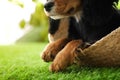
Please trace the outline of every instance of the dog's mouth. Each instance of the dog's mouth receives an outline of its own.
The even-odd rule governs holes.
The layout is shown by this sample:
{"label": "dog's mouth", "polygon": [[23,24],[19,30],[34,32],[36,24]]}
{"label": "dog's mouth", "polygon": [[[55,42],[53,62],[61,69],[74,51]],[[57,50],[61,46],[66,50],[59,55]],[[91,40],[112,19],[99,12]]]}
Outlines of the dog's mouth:
{"label": "dog's mouth", "polygon": [[44,9],[45,14],[53,19],[59,19],[71,16],[72,16],[76,13],[74,13],[75,9],[73,7],[71,8],[67,11],[65,12],[67,13],[61,13],[63,12],[59,13],[58,14],[55,10],[55,7],[54,7],[50,10],[52,11],[46,11],[46,9]]}
{"label": "dog's mouth", "polygon": [[44,8],[46,15],[54,19],[60,19],[66,17],[74,16],[78,11],[78,8],[76,7],[80,6],[78,4],[75,5],[78,5],[78,6],[73,5],[75,4],[70,3],[66,3],[62,4],[60,2],[62,1],[58,2],[54,2],[54,1],[49,2],[51,1],[47,2],[44,6]]}
{"label": "dog's mouth", "polygon": [[54,12],[47,12],[46,10],[44,11],[47,16],[50,17],[55,20],[60,19],[67,17],[69,16],[67,16],[58,14]]}

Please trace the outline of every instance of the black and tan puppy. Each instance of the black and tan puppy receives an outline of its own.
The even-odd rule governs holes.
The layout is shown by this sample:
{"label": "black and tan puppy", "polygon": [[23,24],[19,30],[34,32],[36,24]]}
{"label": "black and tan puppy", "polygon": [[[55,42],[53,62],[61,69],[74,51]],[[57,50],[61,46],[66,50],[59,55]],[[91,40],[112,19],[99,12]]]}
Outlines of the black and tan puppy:
{"label": "black and tan puppy", "polygon": [[[77,28],[74,26],[78,26],[76,24],[76,20],[74,15],[73,14],[77,12],[79,13],[78,10],[80,8],[77,7],[81,4],[79,3],[78,2],[78,1],[73,4],[77,5],[73,7],[77,8],[79,8],[74,11],[74,13],[71,13],[72,9],[73,8],[69,8],[69,7],[71,4],[71,2],[69,2],[68,7],[67,9],[66,7],[65,13],[68,12],[66,15],[68,16],[66,17],[62,16],[64,17],[62,18],[61,19],[62,15],[57,16],[59,15],[54,16],[55,12],[56,14],[55,10],[58,10],[58,12],[63,12],[63,5],[57,4],[60,6],[58,7],[54,7],[54,2],[53,0],[49,0],[44,6],[45,7],[45,11],[48,17],[49,17],[49,21],[50,25],[49,28],[49,32],[48,36],[49,40],[50,43],[47,45],[43,51],[42,55],[42,59],[45,61],[50,62],[48,61],[53,61],[53,60],[58,52],[62,49],[63,49],[66,44],[70,41],[74,39],[79,39],[79,35],[77,31]],[[48,13],[51,12],[50,14]],[[79,14],[78,15],[80,18]],[[55,9],[52,9],[53,8]]]}
{"label": "black and tan puppy", "polygon": [[[80,36],[78,32],[77,33],[77,29],[76,27],[78,22],[76,20],[76,16],[78,20],[79,18],[80,20],[80,16],[79,13],[81,12],[77,11],[80,9],[77,9],[72,12],[72,8],[69,7],[70,5],[71,7],[71,2],[68,3],[68,8],[67,7],[65,12],[67,11],[66,17],[63,16],[64,18],[60,18],[62,15],[58,16],[49,16],[49,15],[46,11],[46,13],[49,17],[50,24],[49,31],[49,35],[48,35],[50,43],[46,46],[42,54],[42,59],[47,62],[52,61],[53,61],[54,65],[53,63],[50,67],[50,70],[55,71],[63,70],[64,69],[68,66],[74,63],[74,59],[75,57],[74,52],[77,47],[81,44],[82,44],[82,40],[79,40],[79,36]],[[54,5],[51,1],[53,0],[49,1],[47,2],[49,3],[45,4],[45,10],[47,11],[51,11],[50,7]],[[80,7],[80,3],[78,3],[79,1],[73,3],[77,6],[73,6],[76,8],[78,8],[79,5]],[[59,64],[59,65],[54,66],[55,63],[56,65],[58,61],[61,62],[63,62]],[[72,14],[77,13],[74,15]],[[67,57],[65,56],[70,55]],[[60,58],[61,60],[58,59]],[[69,13],[69,17],[68,15]],[[58,19],[59,17],[60,19]],[[71,46],[71,50],[70,48]],[[57,68],[55,67],[57,66]],[[67,61],[64,61],[65,60]]]}
{"label": "black and tan puppy", "polygon": [[78,37],[84,41],[84,42],[93,43],[100,39],[104,36],[108,34],[112,31],[119,27],[120,25],[120,14],[116,8],[115,4],[113,4],[118,2],[118,0],[103,0],[105,1],[99,0],[68,0],[48,0],[48,1],[45,5],[46,13],[47,15],[54,19],[59,19],[64,18],[70,16],[74,16],[76,18],[77,26],[75,26],[79,35]]}
{"label": "black and tan puppy", "polygon": [[[76,48],[80,45],[81,45],[81,39],[85,44],[86,42],[91,44],[95,43],[95,42],[108,34],[112,31],[120,26],[120,15],[114,4],[116,2],[117,4],[118,0],[103,0],[105,1],[99,0],[48,0],[46,4],[45,3],[46,14],[52,18],[55,19],[57,19],[69,17],[71,16],[74,17],[75,21],[73,20],[74,21],[76,26],[74,26],[75,30],[77,30],[78,31],[74,31],[78,34],[74,36],[72,36],[80,40],[78,40],[70,41],[56,56],[50,68],[53,71],[59,71],[66,68],[67,66],[71,64],[71,62],[69,62],[75,58],[74,54],[75,48]],[[72,56],[72,58],[70,57],[67,56]],[[75,43],[76,45],[73,44]]]}

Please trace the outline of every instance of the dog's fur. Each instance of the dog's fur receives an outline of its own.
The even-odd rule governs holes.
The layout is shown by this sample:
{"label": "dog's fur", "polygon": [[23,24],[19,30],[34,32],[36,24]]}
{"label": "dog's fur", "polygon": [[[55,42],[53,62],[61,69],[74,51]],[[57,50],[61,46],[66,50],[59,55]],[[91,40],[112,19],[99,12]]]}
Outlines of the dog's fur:
{"label": "dog's fur", "polygon": [[59,51],[63,49],[66,44],[72,40],[78,39],[78,34],[74,24],[76,22],[74,18],[72,17],[67,17],[69,18],[58,19],[60,20],[55,20],[51,18],[49,18],[50,23],[49,30],[49,36],[48,34],[49,42],[50,42],[45,48],[43,51],[42,55],[42,59],[47,62],[52,61],[53,61],[53,60]]}
{"label": "dog's fur", "polygon": [[[99,0],[64,0],[48,0],[48,4],[49,2],[53,2],[54,4],[49,12],[46,11],[47,15],[50,16],[55,19],[71,16],[75,18],[76,20],[74,28],[78,31],[75,32],[79,33],[77,35],[77,39],[82,39],[83,42],[86,42],[92,44],[103,37],[110,33],[112,31],[120,26],[120,15],[116,9],[114,2],[118,3],[118,0],[103,0],[105,1]],[[64,46],[69,48],[67,48],[64,48],[55,58],[52,64],[50,69],[53,71],[58,71],[67,67],[65,65],[64,63],[66,62],[66,64],[69,63],[70,60],[68,59],[72,59],[75,57],[71,58],[66,57],[71,55],[71,53],[67,53],[67,51],[69,51],[71,49],[72,53],[74,53],[74,50],[72,49],[70,47],[74,44],[68,46]],[[60,58],[62,57],[60,56],[65,56],[63,57],[67,59]],[[76,48],[79,46],[77,45],[78,46],[73,46]],[[80,17],[76,16],[78,15],[78,12]],[[68,44],[73,42],[72,41],[68,43]],[[76,36],[73,37],[76,39]],[[63,50],[65,49],[65,51]]]}
{"label": "dog's fur", "polygon": [[54,72],[57,72],[63,70],[67,67],[73,64],[75,60],[75,53],[74,52],[77,47],[83,42],[79,40],[73,40],[71,41],[58,53],[55,58],[53,62],[50,67],[50,70]]}
{"label": "dog's fur", "polygon": [[67,18],[63,18],[61,19],[55,20],[51,18],[49,18],[50,25],[49,30],[49,34],[48,38],[49,36],[49,41],[52,42],[56,41],[57,40],[63,38],[76,39],[80,38],[78,37],[79,35],[78,31],[77,33],[77,28],[75,27],[76,25],[75,26],[76,22],[76,21],[74,17],[65,17]]}

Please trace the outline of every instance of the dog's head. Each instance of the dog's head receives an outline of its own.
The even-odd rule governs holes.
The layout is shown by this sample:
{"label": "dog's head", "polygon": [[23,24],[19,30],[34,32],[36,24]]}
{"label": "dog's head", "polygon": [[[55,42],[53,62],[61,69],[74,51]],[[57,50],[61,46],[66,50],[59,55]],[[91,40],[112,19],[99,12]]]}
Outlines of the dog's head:
{"label": "dog's head", "polygon": [[47,15],[48,16],[49,16],[54,19],[58,19],[68,16],[72,16],[76,13],[80,11],[81,6],[81,2],[80,1],[82,0],[47,0],[44,6],[45,11]]}

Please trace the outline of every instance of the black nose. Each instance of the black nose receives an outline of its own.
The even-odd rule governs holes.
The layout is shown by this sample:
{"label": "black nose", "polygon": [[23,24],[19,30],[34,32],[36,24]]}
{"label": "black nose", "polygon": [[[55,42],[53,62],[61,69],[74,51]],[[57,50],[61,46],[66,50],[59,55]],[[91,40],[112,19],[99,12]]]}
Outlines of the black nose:
{"label": "black nose", "polygon": [[51,12],[51,10],[54,5],[54,3],[53,2],[49,2],[44,5],[45,10],[49,12],[50,10]]}

